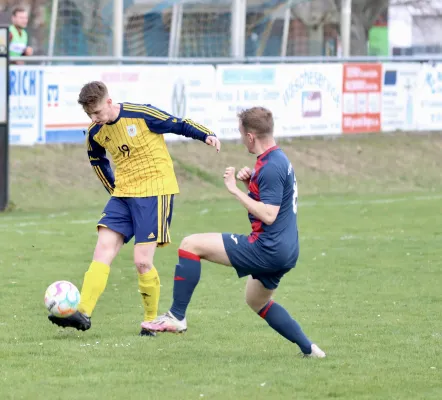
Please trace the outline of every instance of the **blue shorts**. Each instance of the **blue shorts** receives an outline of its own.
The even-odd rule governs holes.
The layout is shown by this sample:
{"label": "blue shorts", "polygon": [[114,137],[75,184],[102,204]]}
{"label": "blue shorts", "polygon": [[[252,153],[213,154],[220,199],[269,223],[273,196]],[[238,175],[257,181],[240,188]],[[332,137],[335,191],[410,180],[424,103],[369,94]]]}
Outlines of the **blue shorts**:
{"label": "blue shorts", "polygon": [[135,244],[139,244],[157,242],[159,247],[164,246],[171,242],[169,229],[171,224],[173,209],[174,194],[140,198],[111,197],[107,204],[99,221],[97,227],[106,227],[124,236],[124,243],[128,243],[135,235]]}
{"label": "blue shorts", "polygon": [[223,233],[222,236],[226,253],[232,265],[240,278],[246,276],[250,275],[261,282],[265,288],[272,290],[277,288],[282,277],[293,268],[297,265],[298,250],[296,250],[295,255],[290,257],[290,259],[280,257],[276,254],[271,254],[267,252],[256,242],[250,243],[247,236],[228,233]]}

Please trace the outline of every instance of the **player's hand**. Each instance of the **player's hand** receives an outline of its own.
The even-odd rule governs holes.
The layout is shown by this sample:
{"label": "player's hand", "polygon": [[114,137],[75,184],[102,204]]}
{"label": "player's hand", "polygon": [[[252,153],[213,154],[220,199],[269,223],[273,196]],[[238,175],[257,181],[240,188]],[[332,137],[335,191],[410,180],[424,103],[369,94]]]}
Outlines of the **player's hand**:
{"label": "player's hand", "polygon": [[229,192],[233,194],[237,190],[238,190],[236,182],[235,173],[235,168],[233,167],[227,167],[224,174],[224,181],[225,185]]}
{"label": "player's hand", "polygon": [[33,48],[28,46],[29,47],[26,47],[24,54],[26,56],[32,56],[33,54]]}
{"label": "player's hand", "polygon": [[237,179],[241,181],[246,182],[250,180],[252,174],[252,170],[248,167],[243,167],[242,169],[238,171],[237,175]]}
{"label": "player's hand", "polygon": [[219,139],[217,137],[209,135],[210,136],[207,136],[205,143],[208,145],[212,146],[216,148],[217,152],[219,152],[221,147],[221,143]]}

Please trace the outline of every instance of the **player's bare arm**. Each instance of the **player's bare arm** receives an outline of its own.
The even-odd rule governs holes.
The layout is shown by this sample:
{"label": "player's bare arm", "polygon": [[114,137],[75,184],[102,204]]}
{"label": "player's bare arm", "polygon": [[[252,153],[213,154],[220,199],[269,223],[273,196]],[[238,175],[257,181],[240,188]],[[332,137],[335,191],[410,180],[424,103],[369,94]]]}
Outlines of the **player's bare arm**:
{"label": "player's bare arm", "polygon": [[249,212],[257,218],[267,225],[271,225],[275,221],[279,211],[280,206],[276,206],[257,201],[250,198],[247,194],[240,190],[237,186],[235,175],[235,167],[227,167],[224,176],[224,182],[227,189],[230,193],[234,195]]}

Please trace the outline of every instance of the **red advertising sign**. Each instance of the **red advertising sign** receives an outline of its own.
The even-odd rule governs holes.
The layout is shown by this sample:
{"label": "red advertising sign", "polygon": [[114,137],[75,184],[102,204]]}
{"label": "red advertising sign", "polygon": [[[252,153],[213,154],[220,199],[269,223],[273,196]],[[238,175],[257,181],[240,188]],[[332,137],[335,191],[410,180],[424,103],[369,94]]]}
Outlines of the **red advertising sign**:
{"label": "red advertising sign", "polygon": [[381,128],[381,100],[382,64],[343,64],[343,88],[342,129],[343,133],[356,133],[379,132]]}

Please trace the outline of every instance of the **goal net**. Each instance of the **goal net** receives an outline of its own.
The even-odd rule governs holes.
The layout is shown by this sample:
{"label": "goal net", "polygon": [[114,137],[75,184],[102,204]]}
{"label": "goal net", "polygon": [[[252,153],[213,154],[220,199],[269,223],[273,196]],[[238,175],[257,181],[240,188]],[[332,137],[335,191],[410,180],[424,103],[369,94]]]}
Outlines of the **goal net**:
{"label": "goal net", "polygon": [[336,51],[337,28],[339,21],[336,5],[333,0],[292,0],[280,1],[248,0],[247,5],[246,28],[246,55],[253,56],[307,56],[334,55]]}
{"label": "goal net", "polygon": [[[104,56],[112,54],[112,39],[113,0],[58,0],[57,5],[55,18],[50,19],[55,23],[55,31],[53,47],[52,51],[54,56],[84,56],[88,55],[93,56]],[[50,14],[52,11],[53,0],[45,3],[45,11]]]}
{"label": "goal net", "polygon": [[[144,57],[181,57],[204,58],[229,57],[232,53],[232,33],[234,0],[123,0],[124,10],[124,28],[123,47],[125,56]],[[333,55],[336,51],[338,24],[336,6],[334,0],[246,0],[245,33],[245,56],[274,56]],[[55,21],[56,28],[53,55],[94,56],[111,56],[113,48],[113,19],[115,0],[58,0]],[[52,6],[56,0],[43,2],[46,13],[50,17]]]}
{"label": "goal net", "polygon": [[126,14],[125,33],[126,55],[135,56],[161,56],[165,57],[169,55],[170,46],[175,46],[175,57],[226,57],[230,56],[231,36],[231,15],[232,0],[202,0],[166,1],[140,0],[127,9]]}
{"label": "goal net", "polygon": [[169,52],[170,37],[171,33],[173,6],[171,1],[132,1],[129,6],[126,0],[125,5],[124,40],[124,54],[127,56],[167,57]]}

